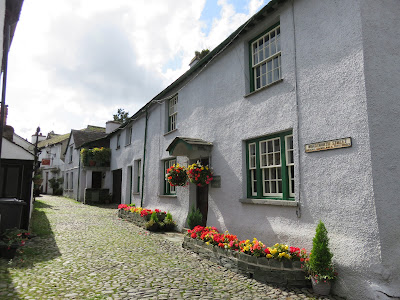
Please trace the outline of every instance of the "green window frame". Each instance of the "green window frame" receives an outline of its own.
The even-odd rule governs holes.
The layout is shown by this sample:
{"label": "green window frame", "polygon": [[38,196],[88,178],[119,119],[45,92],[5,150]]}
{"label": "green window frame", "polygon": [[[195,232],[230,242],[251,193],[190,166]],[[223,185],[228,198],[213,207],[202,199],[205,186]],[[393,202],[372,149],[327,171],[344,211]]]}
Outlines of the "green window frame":
{"label": "green window frame", "polygon": [[285,200],[294,200],[295,196],[294,167],[294,156],[293,135],[291,130],[286,132],[270,135],[246,141],[246,159],[247,181],[247,197],[251,198]]}
{"label": "green window frame", "polygon": [[142,167],[141,160],[136,160],[136,191],[134,192],[139,193],[140,193],[140,186]]}
{"label": "green window frame", "polygon": [[177,111],[178,95],[175,95],[175,96],[168,100],[168,132],[172,131],[176,129],[177,115]]}
{"label": "green window frame", "polygon": [[249,56],[250,78],[250,92],[256,91],[269,85],[281,79],[282,78],[281,65],[281,54],[280,31],[280,21],[269,28],[264,32],[250,41],[249,44]]}
{"label": "green window frame", "polygon": [[163,173],[164,183],[164,187],[163,192],[164,190],[164,195],[176,195],[176,187],[174,186],[170,186],[170,185],[167,180],[166,175],[168,167],[169,168],[173,165],[177,163],[175,159],[164,160],[164,169]]}

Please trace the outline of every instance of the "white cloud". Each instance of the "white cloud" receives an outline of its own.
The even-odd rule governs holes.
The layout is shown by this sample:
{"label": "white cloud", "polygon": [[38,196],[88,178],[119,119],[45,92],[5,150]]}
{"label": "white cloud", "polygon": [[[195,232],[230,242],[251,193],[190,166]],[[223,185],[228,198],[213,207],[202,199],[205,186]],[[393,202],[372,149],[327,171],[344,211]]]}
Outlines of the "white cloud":
{"label": "white cloud", "polygon": [[24,2],[21,16],[10,53],[7,93],[7,103],[9,107],[9,124],[13,126],[18,134],[27,137],[34,133],[36,127],[40,124],[43,133],[53,130],[59,133],[65,133],[73,129],[85,128],[88,124],[104,126],[120,106],[132,114],[188,69],[188,64],[194,55],[194,51],[206,48],[213,49],[242,24],[264,4],[263,0],[247,0],[248,14],[237,13],[235,7],[227,0],[218,0],[220,11],[213,20],[207,36],[205,32],[205,23],[201,19],[206,0],[191,1],[183,0],[134,0],[116,0],[112,1],[88,0],[29,0]]}

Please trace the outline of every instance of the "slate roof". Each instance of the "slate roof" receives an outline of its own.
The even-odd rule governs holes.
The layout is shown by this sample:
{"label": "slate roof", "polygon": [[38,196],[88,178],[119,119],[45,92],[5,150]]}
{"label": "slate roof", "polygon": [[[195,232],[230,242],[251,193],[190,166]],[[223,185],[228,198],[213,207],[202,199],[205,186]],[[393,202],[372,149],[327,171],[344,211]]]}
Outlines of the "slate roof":
{"label": "slate roof", "polygon": [[175,88],[196,74],[196,72],[201,72],[208,64],[212,60],[227,48],[232,42],[245,33],[268,16],[276,11],[283,3],[287,2],[287,0],[271,0],[258,12],[242,25],[220,44],[211,51],[176,80],[158,94],[120,126],[109,134],[110,136],[123,129],[130,123],[146,112],[151,105],[160,101],[165,97],[169,97],[171,92],[173,92]]}
{"label": "slate roof", "polygon": [[107,137],[108,134],[105,133],[105,130],[104,132],[89,130],[71,130],[71,135],[73,135],[75,147],[77,149],[81,147],[82,145],[95,140],[101,139]]}
{"label": "slate roof", "polygon": [[52,138],[41,141],[38,144],[38,148],[43,148],[52,145],[56,145],[54,144],[60,143],[65,140],[69,139],[70,133],[66,134],[60,135],[54,135]]}

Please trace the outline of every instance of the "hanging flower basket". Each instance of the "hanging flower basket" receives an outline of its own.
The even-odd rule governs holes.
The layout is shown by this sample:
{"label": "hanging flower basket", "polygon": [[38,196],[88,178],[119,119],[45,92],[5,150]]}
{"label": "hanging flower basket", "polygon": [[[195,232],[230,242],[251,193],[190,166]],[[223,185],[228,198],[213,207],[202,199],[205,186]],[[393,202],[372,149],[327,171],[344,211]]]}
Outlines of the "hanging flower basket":
{"label": "hanging flower basket", "polygon": [[185,167],[181,166],[178,164],[174,165],[167,169],[166,178],[168,182],[171,186],[183,186],[187,185],[188,175]]}
{"label": "hanging flower basket", "polygon": [[209,184],[213,179],[213,174],[211,168],[207,165],[208,166],[204,166],[199,162],[193,164],[188,166],[188,176],[190,181],[198,186],[205,186]]}

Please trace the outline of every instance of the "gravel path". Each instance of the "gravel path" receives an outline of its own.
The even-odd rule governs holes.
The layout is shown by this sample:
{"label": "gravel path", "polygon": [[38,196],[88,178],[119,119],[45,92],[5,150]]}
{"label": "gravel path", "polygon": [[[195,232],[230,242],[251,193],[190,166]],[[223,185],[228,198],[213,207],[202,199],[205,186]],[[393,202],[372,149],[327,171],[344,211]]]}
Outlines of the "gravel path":
{"label": "gravel path", "polygon": [[39,199],[48,206],[43,209],[51,226],[54,236],[47,238],[36,237],[28,242],[24,250],[32,258],[23,260],[24,254],[9,262],[0,258],[0,299],[294,299],[312,299],[319,298],[306,289],[287,289],[266,285],[227,270],[206,260],[202,260],[195,254],[181,247],[183,236],[179,234],[154,234],[117,218],[117,210],[84,205],[62,197],[43,196]]}

